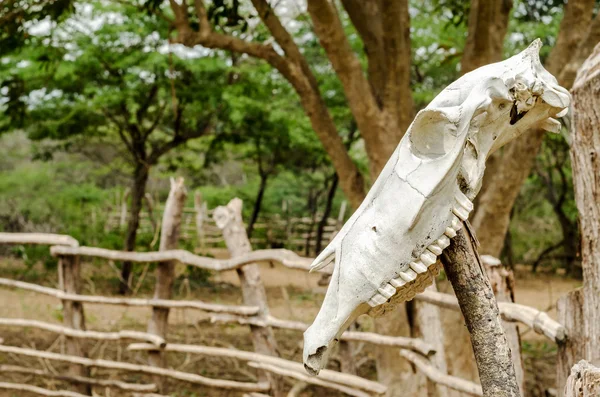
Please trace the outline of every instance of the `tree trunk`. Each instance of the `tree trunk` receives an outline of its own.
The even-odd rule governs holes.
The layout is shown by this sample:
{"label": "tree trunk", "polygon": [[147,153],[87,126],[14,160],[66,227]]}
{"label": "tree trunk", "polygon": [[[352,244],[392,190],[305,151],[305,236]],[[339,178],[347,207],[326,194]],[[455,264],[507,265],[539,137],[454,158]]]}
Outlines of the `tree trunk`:
{"label": "tree trunk", "polygon": [[[80,272],[80,261],[78,256],[61,256],[59,259],[59,281],[61,289],[66,293],[77,294],[81,294],[80,287],[81,283]],[[85,330],[85,318],[83,306],[82,302],[75,302],[67,300],[63,300],[63,324],[67,327],[79,330]],[[82,344],[83,340],[66,336],[66,353],[73,356],[86,357]],[[90,369],[78,364],[71,364],[69,367],[69,375],[79,377],[90,377]],[[89,384],[80,384],[73,385],[73,390],[79,393],[87,395],[91,395],[91,388]]]}
{"label": "tree trunk", "polygon": [[317,229],[316,238],[315,255],[317,255],[321,252],[322,244],[322,240],[324,232],[325,227],[327,226],[327,222],[331,213],[332,206],[333,202],[337,189],[338,184],[338,180],[337,173],[334,173],[332,177],[332,181],[329,189],[325,206],[323,214],[319,222]]}
{"label": "tree trunk", "polygon": [[503,327],[497,303],[493,291],[475,247],[474,238],[470,233],[465,225],[452,240],[450,246],[442,253],[442,261],[446,274],[454,289],[469,332],[477,364],[484,397],[516,397],[520,394],[511,357],[511,353]]}
{"label": "tree trunk", "polygon": [[[125,251],[135,251],[136,239],[140,221],[140,214],[142,207],[146,186],[149,176],[149,169],[147,165],[139,163],[135,166],[133,184],[131,191],[131,210],[128,217],[126,237],[124,248]],[[119,292],[124,295],[130,291],[130,281],[132,266],[132,262],[123,262],[121,270],[121,279]]]}
{"label": "tree trunk", "polygon": [[572,138],[572,165],[574,176],[575,197],[580,217],[583,277],[585,338],[586,342],[586,360],[595,365],[600,365],[600,179],[600,44],[598,44],[591,55],[584,63],[578,73],[573,89],[574,128]]}
{"label": "tree trunk", "polygon": [[[491,157],[486,172],[490,176],[484,179],[484,183],[478,199],[472,221],[481,245],[480,250],[483,254],[487,254],[498,257],[502,249],[509,223],[510,213],[521,188],[525,180],[530,173],[536,156],[543,140],[544,131],[534,130],[526,133],[506,146],[502,152],[498,152]],[[545,65],[546,69],[554,75],[559,77],[559,84],[565,87],[570,87],[573,82],[572,78],[561,76],[561,70],[569,59],[573,62],[581,44],[587,43],[584,39],[596,25],[590,24],[593,14],[594,0],[569,0],[565,6],[564,13],[556,43]]]}
{"label": "tree trunk", "polygon": [[249,223],[247,227],[247,234],[248,238],[251,238],[254,229],[254,225],[256,222],[260,213],[269,175],[264,173],[259,173],[260,177],[260,181],[259,188],[256,198],[254,202],[253,211]]}
{"label": "tree trunk", "polygon": [[563,397],[564,387],[566,383],[572,367],[585,356],[585,342],[584,327],[585,321],[583,312],[584,302],[583,290],[581,288],[570,292],[560,298],[557,302],[558,321],[565,327],[568,336],[565,342],[558,345],[557,360],[556,386],[558,393],[558,397]]}
{"label": "tree trunk", "polygon": [[[217,207],[213,213],[214,220],[221,231],[231,256],[234,257],[246,254],[252,251],[251,245],[243,225],[242,216],[242,200],[234,198],[225,206]],[[260,269],[257,264],[248,264],[236,270],[239,277],[242,290],[244,304],[251,306],[258,306],[260,310],[258,316],[263,319],[269,316],[269,308],[265,289],[261,279]],[[250,325],[255,352],[278,357],[277,343],[271,327],[261,327]],[[283,385],[280,379],[272,374],[261,373],[261,380],[268,380],[276,397],[283,396]]]}
{"label": "tree trunk", "polygon": [[[180,231],[181,220],[187,194],[184,184],[183,177],[176,180],[171,179],[171,187],[164,211],[163,216],[159,250],[162,251],[166,250],[177,249]],[[154,299],[171,299],[174,279],[176,261],[170,262],[162,262],[157,265]],[[152,311],[152,317],[148,325],[148,333],[160,336],[166,340],[167,336],[169,309],[154,307]],[[164,352],[158,351],[149,351],[149,364],[161,368],[167,367],[166,358]],[[156,376],[153,380],[158,387],[160,393],[166,393],[164,383],[164,378],[160,376]]]}
{"label": "tree trunk", "polygon": [[468,34],[461,62],[461,72],[464,74],[484,65],[502,60],[503,56],[503,44],[508,26],[508,21],[512,5],[512,0],[473,0],[470,4],[470,10],[468,22]]}

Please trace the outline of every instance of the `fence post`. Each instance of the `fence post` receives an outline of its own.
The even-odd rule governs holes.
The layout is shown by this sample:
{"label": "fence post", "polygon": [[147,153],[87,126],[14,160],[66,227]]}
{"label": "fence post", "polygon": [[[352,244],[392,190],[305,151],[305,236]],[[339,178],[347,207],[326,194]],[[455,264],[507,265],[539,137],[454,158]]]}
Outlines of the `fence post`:
{"label": "fence post", "polygon": [[[165,206],[163,215],[159,250],[163,251],[177,248],[180,231],[181,220],[187,194],[184,184],[184,179],[180,177],[175,180],[171,178],[171,188]],[[158,263],[156,270],[156,279],[154,297],[156,299],[171,299],[174,279],[175,261]],[[168,326],[169,309],[154,307],[152,313],[152,317],[149,322],[148,327],[148,333],[154,334],[166,339]],[[149,351],[149,361],[150,365],[162,368],[166,367],[166,360],[165,353],[161,351]],[[153,381],[159,387],[159,392],[164,393],[164,379],[157,375]]]}
{"label": "fence post", "polygon": [[126,224],[128,210],[127,209],[127,201],[128,197],[130,194],[130,190],[128,187],[124,192],[122,196],[120,212],[119,226],[120,228],[124,228]]}
{"label": "fence post", "polygon": [[558,397],[563,397],[564,389],[572,367],[582,358],[585,357],[586,346],[585,346],[584,323],[584,296],[583,289],[579,288],[559,298],[557,302],[558,321],[564,326],[567,332],[567,338],[565,342],[558,345],[556,387],[558,393]]}
{"label": "fence post", "polygon": [[[419,331],[424,341],[432,345],[436,350],[435,355],[430,359],[434,367],[444,374],[448,374],[448,369],[445,352],[443,326],[442,325],[441,316],[439,307],[428,303],[415,301],[416,315],[416,321]],[[447,387],[433,382],[427,379],[427,384],[428,396],[449,397],[449,391]],[[434,279],[433,284],[428,287],[427,290],[437,292],[437,287]]]}
{"label": "fence post", "polygon": [[[513,288],[514,278],[512,271],[503,266],[499,259],[489,255],[482,255],[481,258],[495,295],[498,302],[514,302],[514,292]],[[515,368],[515,372],[521,395],[524,395],[524,372],[521,354],[521,348],[520,337],[517,324],[503,321],[503,325],[511,352],[511,357]]]}
{"label": "fence post", "polygon": [[[232,258],[249,253],[252,249],[242,219],[242,199],[234,198],[225,206],[219,206],[214,210],[213,217],[218,228],[222,231],[225,242]],[[259,265],[252,263],[237,269],[242,291],[244,304],[260,307],[259,318],[265,319],[269,314],[266,292],[261,279]],[[271,327],[259,327],[251,325],[253,344],[256,352],[273,356],[278,356],[277,343]],[[262,377],[270,382],[272,390],[275,396],[283,396],[283,385],[280,379],[270,374],[261,374]]]}
{"label": "fence post", "polygon": [[582,360],[574,365],[566,382],[563,392],[564,392],[565,397],[592,397],[600,395],[600,369],[592,365],[584,360]]}
{"label": "fence post", "polygon": [[[81,282],[80,273],[80,261],[79,256],[59,256],[58,267],[60,289],[67,293],[74,294],[79,294]],[[81,302],[76,302],[63,300],[63,324],[68,327],[78,330],[85,330],[85,319],[83,305]],[[75,356],[85,357],[87,356],[82,345],[82,340],[70,337],[65,337],[67,354]],[[79,364],[69,364],[69,376],[89,377],[89,369]],[[91,386],[88,384],[74,384],[73,389],[77,392],[87,395],[91,395]]]}
{"label": "fence post", "polygon": [[204,212],[205,207],[202,201],[202,195],[200,191],[196,191],[194,195],[194,206],[196,214],[195,218],[196,224],[197,240],[200,247],[204,248],[205,244],[204,235],[203,222],[204,224],[205,210]]}

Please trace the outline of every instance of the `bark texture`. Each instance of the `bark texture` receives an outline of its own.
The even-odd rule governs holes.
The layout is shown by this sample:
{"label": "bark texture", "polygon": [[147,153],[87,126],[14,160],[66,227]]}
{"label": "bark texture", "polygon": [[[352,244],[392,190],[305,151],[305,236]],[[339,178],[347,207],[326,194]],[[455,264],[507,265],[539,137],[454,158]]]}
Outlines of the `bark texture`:
{"label": "bark texture", "polygon": [[[483,262],[494,293],[498,302],[514,302],[514,275],[512,271],[503,266],[498,259],[491,257],[482,257]],[[524,395],[524,378],[525,376],[521,354],[521,343],[519,330],[516,324],[503,320],[503,327],[505,331],[511,353],[517,381],[521,395]]]}
{"label": "bark texture", "polygon": [[510,350],[506,336],[503,329],[499,310],[493,291],[475,247],[474,238],[464,226],[451,241],[450,245],[442,255],[442,261],[447,275],[454,289],[464,317],[466,325],[470,333],[472,345],[479,372],[484,397],[515,397],[520,395]]}
{"label": "bark texture", "polygon": [[573,89],[574,128],[572,139],[572,166],[574,174],[575,197],[579,213],[582,240],[581,249],[584,281],[583,285],[584,301],[584,325],[586,345],[586,358],[592,365],[600,365],[600,208],[600,43],[595,48],[593,54],[587,59],[578,73]]}
{"label": "bark texture", "polygon": [[[481,245],[480,249],[481,253],[499,257],[502,249],[510,221],[510,214],[522,185],[531,171],[544,136],[544,131],[535,130],[527,132],[513,142],[507,145],[504,150],[493,155],[487,171],[482,190],[479,195],[472,222]],[[569,68],[577,70],[590,51],[590,42],[600,34],[600,21],[595,20],[592,24],[594,0],[571,0],[565,4],[564,13],[556,43],[545,65],[546,69],[556,77],[562,86],[570,88],[573,83],[574,73],[561,73],[568,59]]]}
{"label": "bark texture", "polygon": [[583,290],[581,288],[570,292],[560,298],[557,302],[558,321],[565,326],[568,337],[564,343],[558,344],[557,365],[556,388],[558,392],[558,397],[564,397],[564,387],[570,374],[572,367],[585,356],[585,338],[583,324],[585,323],[583,310],[584,302]]}
{"label": "bark texture", "polygon": [[[187,195],[183,178],[178,178],[177,180],[171,179],[171,187],[165,207],[163,215],[159,251],[177,249],[180,231],[181,219]],[[172,291],[175,273],[175,261],[169,262],[161,262],[157,264],[154,299],[160,299],[167,300],[172,298]],[[154,334],[166,339],[167,335],[168,324],[169,308],[154,307],[152,311],[152,317],[148,324],[148,333]],[[161,368],[167,368],[166,355],[161,351],[149,351],[149,364]],[[158,387],[161,394],[165,392],[164,378],[160,376],[155,376],[153,380]]]}
{"label": "bark texture", "polygon": [[[131,191],[131,209],[127,221],[127,227],[124,251],[135,251],[137,234],[140,221],[140,213],[142,209],[146,186],[149,176],[149,168],[144,164],[137,164],[134,171],[133,185]],[[130,291],[130,282],[132,267],[132,262],[123,262],[121,270],[120,294],[124,294]]]}
{"label": "bark texture", "polygon": [[[65,256],[59,258],[59,265],[60,287],[65,293],[79,294],[81,282],[80,273],[80,262],[78,256]],[[85,330],[85,319],[83,306],[81,302],[75,302],[67,300],[63,300],[63,323],[66,327],[78,330]],[[83,342],[79,339],[71,337],[66,337],[66,353],[73,356],[86,357],[83,346]],[[75,364],[69,364],[69,375],[77,377],[90,377],[89,369],[81,365]],[[72,390],[85,395],[91,395],[91,388],[89,384],[74,384]]]}
{"label": "bark texture", "polygon": [[[214,211],[214,218],[217,225],[222,231],[225,242],[232,257],[248,254],[252,249],[242,219],[242,200],[235,198],[225,207],[217,207]],[[244,305],[259,307],[258,318],[267,319],[269,315],[269,308],[265,289],[262,282],[258,264],[252,263],[236,269],[242,289]],[[279,355],[275,337],[271,327],[258,327],[250,324],[255,352],[273,356]],[[272,392],[277,396],[283,396],[283,385],[280,379],[272,375],[263,373],[263,378],[268,379],[272,387]]]}
{"label": "bark texture", "polygon": [[503,44],[508,26],[508,21],[513,2],[512,0],[473,0],[470,4],[470,9],[468,23],[468,34],[461,62],[461,73],[467,73],[481,66],[491,63],[503,60]]}

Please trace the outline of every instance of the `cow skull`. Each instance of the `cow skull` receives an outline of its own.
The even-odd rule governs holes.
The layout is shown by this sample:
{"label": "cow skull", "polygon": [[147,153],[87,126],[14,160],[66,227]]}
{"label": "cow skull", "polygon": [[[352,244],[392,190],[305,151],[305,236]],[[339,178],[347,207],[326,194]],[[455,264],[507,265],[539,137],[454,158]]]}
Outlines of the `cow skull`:
{"label": "cow skull", "polygon": [[328,353],[340,334],[361,314],[382,315],[396,304],[411,299],[431,283],[438,270],[437,258],[449,244],[473,209],[472,201],[480,190],[486,160],[493,152],[533,127],[558,132],[562,125],[552,117],[566,115],[571,96],[541,64],[538,54],[541,43],[538,39],[522,52],[505,61],[485,66],[466,74],[442,91],[424,110],[420,111],[361,205],[331,242],[311,265],[313,271],[334,263],[331,281],[321,308],[313,323],[304,334],[304,361],[306,370],[315,376],[326,364]]}

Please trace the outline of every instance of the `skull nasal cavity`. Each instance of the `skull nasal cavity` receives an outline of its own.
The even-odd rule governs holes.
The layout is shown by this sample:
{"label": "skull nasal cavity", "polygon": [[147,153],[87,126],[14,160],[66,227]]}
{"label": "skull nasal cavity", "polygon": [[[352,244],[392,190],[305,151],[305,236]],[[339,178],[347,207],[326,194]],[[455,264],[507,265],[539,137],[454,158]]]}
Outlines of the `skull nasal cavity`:
{"label": "skull nasal cavity", "polygon": [[377,232],[377,230],[376,226],[373,226],[372,229],[374,232]]}

